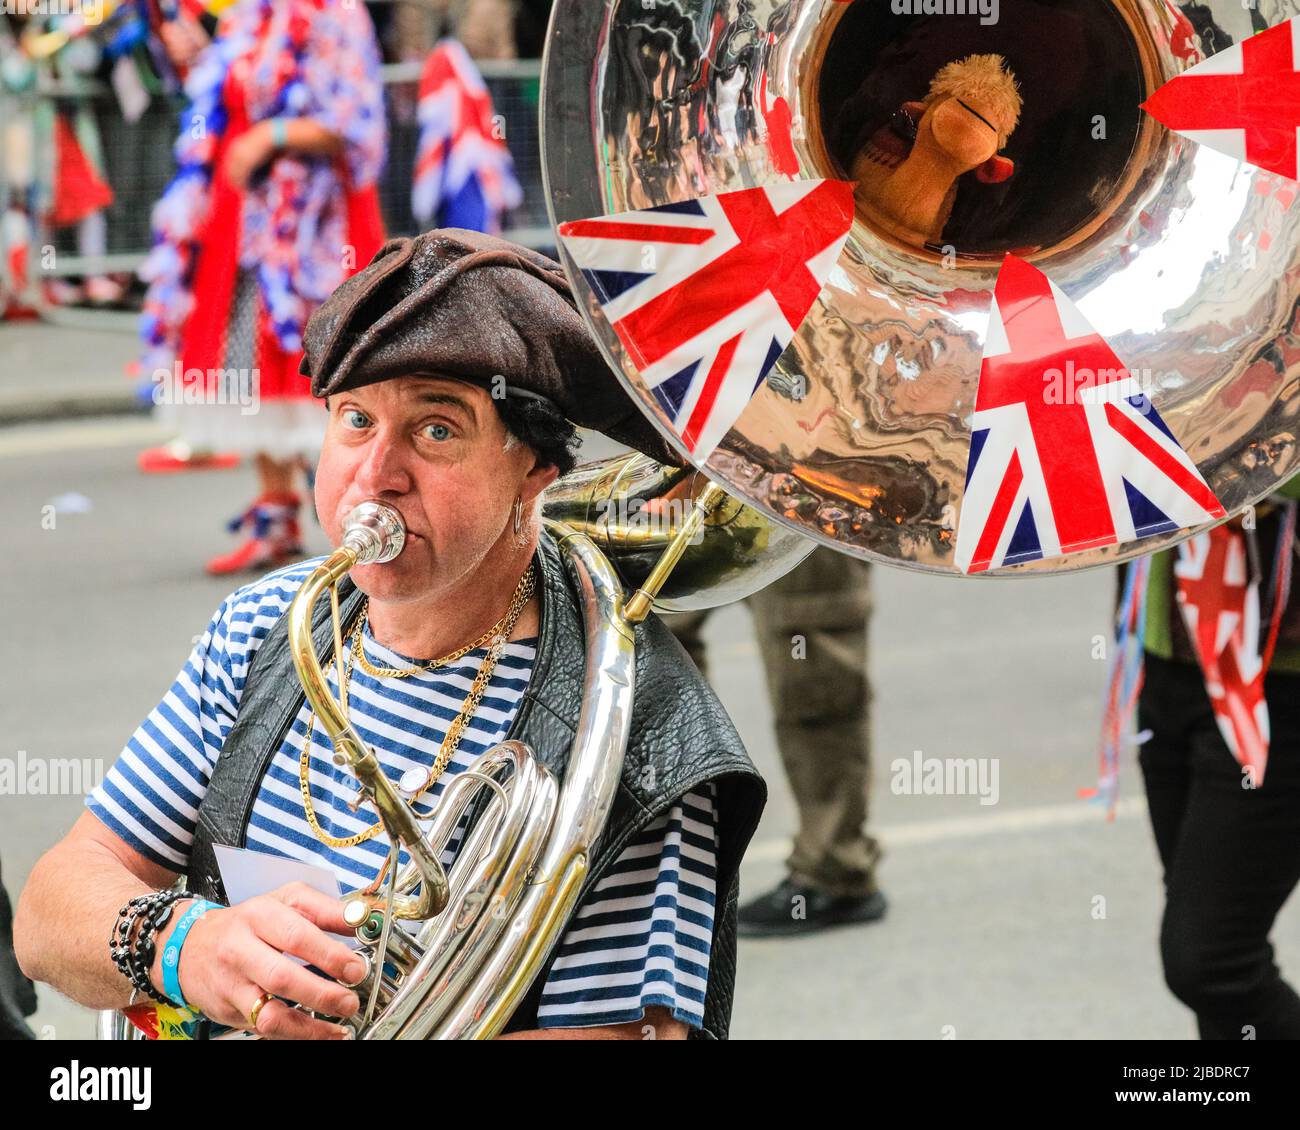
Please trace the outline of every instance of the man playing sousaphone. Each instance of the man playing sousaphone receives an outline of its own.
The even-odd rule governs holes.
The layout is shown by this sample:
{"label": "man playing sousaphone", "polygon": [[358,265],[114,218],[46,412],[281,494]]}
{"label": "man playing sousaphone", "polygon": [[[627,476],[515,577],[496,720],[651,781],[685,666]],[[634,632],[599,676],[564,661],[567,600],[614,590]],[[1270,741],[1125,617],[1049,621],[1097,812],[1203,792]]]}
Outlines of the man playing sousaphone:
{"label": "man playing sousaphone", "polygon": [[[574,465],[575,425],[597,429],[662,461],[678,462],[620,388],[585,329],[558,264],[498,239],[446,230],[392,242],[321,307],[308,326],[305,367],[330,416],[316,483],[317,512],[333,544],[356,505],[374,499],[398,510],[407,527],[408,545],[393,562],[356,567],[350,576],[366,599],[343,629],[343,695],[332,663],[329,686],[417,816],[427,818],[447,784],[477,756],[509,737],[546,749],[550,766],[562,768],[578,709],[569,676],[584,665],[579,598],[539,517],[541,492]],[[216,1024],[272,1037],[345,1038],[349,1029],[324,1018],[356,1016],[362,961],[332,934],[350,934],[339,901],[297,882],[226,908],[215,846],[226,843],[325,867],[346,891],[372,885],[388,857],[388,840],[369,808],[356,808],[357,779],[331,761],[331,745],[289,673],[282,617],[313,565],[306,563],[278,570],[225,599],[171,688],[135,733],[74,828],[34,869],[18,908],[14,942],[23,970],[89,1007],[115,1010],[152,997],[164,1009],[183,1002]],[[736,872],[763,805],[764,788],[720,704],[671,636],[653,616],[636,627],[636,693],[621,786],[575,915],[505,1031],[517,1036],[631,1038],[727,1035],[734,975]],[[170,889],[181,874],[204,900]],[[465,837],[456,836],[442,858],[448,865]]]}

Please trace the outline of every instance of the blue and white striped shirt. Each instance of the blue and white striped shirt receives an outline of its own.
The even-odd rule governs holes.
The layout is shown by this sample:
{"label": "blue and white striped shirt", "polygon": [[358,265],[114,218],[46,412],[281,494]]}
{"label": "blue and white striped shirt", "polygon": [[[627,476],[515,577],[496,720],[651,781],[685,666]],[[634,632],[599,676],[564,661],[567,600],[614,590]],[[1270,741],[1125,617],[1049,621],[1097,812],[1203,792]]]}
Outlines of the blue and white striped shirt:
{"label": "blue and white striped shirt", "polygon": [[[640,1020],[647,1006],[662,1005],[687,1024],[702,1025],[715,902],[716,819],[712,784],[687,794],[631,842],[579,908],[562,940],[543,992],[539,1013],[541,1027],[584,1027]],[[150,859],[174,872],[186,867],[200,805],[214,764],[235,721],[250,662],[316,562],[305,562],[278,571],[232,594],[222,604],[169,691],[136,731],[100,786],[87,799],[88,808],[121,838]],[[357,664],[349,680],[349,716],[395,784],[407,770],[431,766],[487,652],[485,648],[447,666],[406,679],[371,677]],[[317,838],[306,820],[300,784],[300,758],[308,735],[309,710],[305,702],[264,776],[247,829],[248,848],[328,867],[346,890],[370,885],[388,855],[385,835],[346,849],[331,848]],[[509,643],[452,760],[427,797],[434,803],[448,781],[506,736],[533,670],[535,640]],[[312,736],[309,775],[313,811],[323,831],[337,839],[361,832],[376,820],[370,809],[348,810],[358,785],[349,771],[333,765],[331,746],[318,723]],[[415,662],[381,646],[365,631],[363,649],[373,667],[411,667]],[[442,858],[449,866],[460,844],[458,832]],[[336,667],[331,663],[328,678],[337,696]],[[420,803],[416,814],[428,816],[433,804]]]}

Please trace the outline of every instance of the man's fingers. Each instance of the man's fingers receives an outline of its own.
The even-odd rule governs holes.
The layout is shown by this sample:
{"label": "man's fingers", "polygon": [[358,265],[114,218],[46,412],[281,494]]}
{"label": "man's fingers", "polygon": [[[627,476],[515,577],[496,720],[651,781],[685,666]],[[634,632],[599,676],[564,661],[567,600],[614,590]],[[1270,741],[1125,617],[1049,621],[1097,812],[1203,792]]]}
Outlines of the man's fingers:
{"label": "man's fingers", "polygon": [[265,1039],[299,1040],[304,1039],[320,1040],[345,1039],[348,1031],[341,1026],[313,1018],[301,1011],[290,1007],[280,1000],[272,1000],[265,1005],[259,1014],[256,1032]]}
{"label": "man's fingers", "polygon": [[339,899],[324,894],[302,883],[293,883],[272,892],[269,897],[278,900],[306,917],[323,931],[349,936],[353,931],[343,918],[343,905]]}
{"label": "man's fingers", "polygon": [[282,953],[291,953],[335,979],[354,985],[365,973],[365,962],[341,941],[332,938],[301,914],[296,914],[286,906],[277,913],[267,914],[257,925],[257,936],[267,944]]}
{"label": "man's fingers", "polygon": [[259,942],[257,952],[249,954],[250,959],[244,966],[244,972],[258,985],[275,996],[282,997],[328,1016],[344,1018],[351,1016],[359,1010],[360,1004],[357,994],[351,990],[315,974],[290,959],[273,947]]}
{"label": "man's fingers", "polygon": [[365,963],[347,944],[328,936],[309,919],[291,908],[270,903],[256,921],[255,929],[262,940],[279,952],[295,955],[338,981],[354,985],[365,973]]}

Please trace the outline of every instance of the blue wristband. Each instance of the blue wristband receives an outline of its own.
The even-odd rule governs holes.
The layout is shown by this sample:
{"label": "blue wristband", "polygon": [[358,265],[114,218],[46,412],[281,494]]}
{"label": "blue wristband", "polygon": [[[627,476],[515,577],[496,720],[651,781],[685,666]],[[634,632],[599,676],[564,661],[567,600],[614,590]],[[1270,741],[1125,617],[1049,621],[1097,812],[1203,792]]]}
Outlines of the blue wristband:
{"label": "blue wristband", "polygon": [[164,948],[162,960],[163,988],[165,995],[181,1008],[189,1008],[183,996],[180,985],[178,971],[182,947],[193,924],[208,911],[214,909],[225,909],[219,905],[202,899],[197,899],[181,918],[169,936]]}
{"label": "blue wristband", "polygon": [[280,117],[271,119],[271,137],[273,146],[277,149],[282,149],[286,147],[288,142],[287,119]]}

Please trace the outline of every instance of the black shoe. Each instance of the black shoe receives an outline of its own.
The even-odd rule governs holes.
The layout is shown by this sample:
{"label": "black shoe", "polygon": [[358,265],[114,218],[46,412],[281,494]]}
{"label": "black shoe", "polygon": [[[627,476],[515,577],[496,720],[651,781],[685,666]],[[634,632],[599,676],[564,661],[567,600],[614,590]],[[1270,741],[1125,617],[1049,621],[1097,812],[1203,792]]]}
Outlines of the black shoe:
{"label": "black shoe", "polygon": [[809,934],[833,926],[878,921],[885,916],[888,903],[882,892],[877,891],[865,896],[834,896],[787,877],[776,888],[739,908],[737,918],[738,935],[744,937],[765,937]]}

